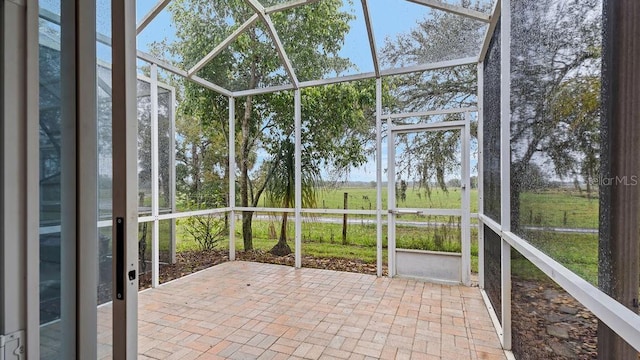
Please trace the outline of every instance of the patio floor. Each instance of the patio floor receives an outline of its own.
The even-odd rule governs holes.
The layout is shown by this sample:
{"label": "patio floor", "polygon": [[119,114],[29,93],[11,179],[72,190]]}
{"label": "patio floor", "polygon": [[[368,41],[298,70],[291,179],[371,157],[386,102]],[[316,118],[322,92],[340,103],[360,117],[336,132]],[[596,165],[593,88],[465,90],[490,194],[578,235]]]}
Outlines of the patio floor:
{"label": "patio floor", "polygon": [[[222,264],[139,294],[139,347],[140,359],[362,359],[506,359],[478,288],[440,285],[405,279],[376,278],[375,276],[306,268],[300,269],[284,266],[236,261]],[[99,327],[103,333],[99,352],[109,357],[110,305],[99,308]]]}

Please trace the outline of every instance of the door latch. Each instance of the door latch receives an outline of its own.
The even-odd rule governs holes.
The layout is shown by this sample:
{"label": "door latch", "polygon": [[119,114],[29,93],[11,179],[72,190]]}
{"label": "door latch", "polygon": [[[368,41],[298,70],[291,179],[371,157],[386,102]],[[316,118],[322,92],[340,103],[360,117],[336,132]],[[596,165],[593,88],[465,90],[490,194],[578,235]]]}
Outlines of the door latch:
{"label": "door latch", "polygon": [[19,331],[6,335],[0,335],[0,360],[21,360],[25,358],[24,331]]}

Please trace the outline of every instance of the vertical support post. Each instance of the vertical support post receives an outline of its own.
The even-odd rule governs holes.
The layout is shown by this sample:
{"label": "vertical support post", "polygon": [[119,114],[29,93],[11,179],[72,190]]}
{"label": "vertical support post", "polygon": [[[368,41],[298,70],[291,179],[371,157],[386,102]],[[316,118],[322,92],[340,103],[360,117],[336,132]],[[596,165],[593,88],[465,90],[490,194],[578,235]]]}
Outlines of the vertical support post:
{"label": "vertical support post", "polygon": [[[500,154],[501,188],[501,224],[503,232],[511,232],[511,206],[510,202],[511,196],[510,176],[511,166],[510,146],[511,100],[511,11],[510,0],[501,0],[501,71],[500,132],[501,150]],[[503,329],[502,342],[503,348],[510,350],[511,344],[511,246],[502,238],[501,254],[502,324]]]}
{"label": "vertical support post", "polygon": [[158,69],[157,64],[153,63],[150,68],[150,89],[151,111],[150,121],[151,129],[151,198],[151,214],[153,218],[152,231],[152,257],[152,287],[157,287],[159,283],[159,222],[158,218],[159,214],[159,148],[158,109]]}
{"label": "vertical support post", "polygon": [[[478,152],[478,161],[477,165],[478,169],[477,185],[478,201],[478,213],[479,215],[484,214],[484,192],[483,173],[484,169],[483,164],[483,158],[484,154],[483,149],[484,125],[483,126],[484,118],[484,63],[479,63],[477,67],[477,77],[478,91],[477,95],[478,123],[477,130]],[[481,289],[484,289],[484,276],[485,272],[484,267],[484,226],[481,217],[478,216],[478,265],[479,285]]]}
{"label": "vertical support post", "polygon": [[295,223],[295,268],[301,268],[301,248],[302,244],[301,240],[302,234],[302,220],[301,216],[302,200],[302,183],[301,178],[302,164],[301,153],[302,149],[301,142],[301,90],[297,88],[294,92],[294,108],[295,140]]}
{"label": "vertical support post", "polygon": [[462,267],[461,271],[462,279],[462,283],[467,286],[471,286],[471,254],[470,231],[470,215],[471,211],[470,202],[470,143],[471,139],[470,130],[470,113],[465,111],[464,115],[465,125],[461,133],[462,144],[461,148],[462,154],[461,158],[462,166],[462,223],[461,233],[462,239],[461,247],[462,255]]}
{"label": "vertical support post", "polygon": [[[640,29],[640,4],[635,0],[604,1],[603,13],[604,23],[602,78],[601,162],[601,178],[614,180],[600,183],[599,271],[598,282],[601,290],[637,314],[638,310],[640,264],[640,187],[637,182],[640,177],[640,161],[637,156],[640,152],[640,102],[640,40],[638,36]],[[600,320],[598,326],[598,358],[636,359],[639,353]]]}
{"label": "vertical support post", "polygon": [[383,271],[383,261],[382,222],[382,79],[377,77],[376,82],[376,225],[376,241],[377,253],[376,262],[377,276],[381,278]]}
{"label": "vertical support post", "polygon": [[97,214],[98,206],[97,185],[98,181],[97,108],[96,1],[76,1],[76,62],[77,133],[76,173],[77,197],[77,233],[76,244],[77,262],[76,283],[70,286],[77,286],[77,331],[76,348],[78,358],[94,358],[97,353],[97,292],[92,290],[97,289],[98,270],[97,264],[98,244]]}
{"label": "vertical support post", "polygon": [[113,357],[119,359],[137,359],[137,327],[138,263],[137,228],[138,222],[137,203],[137,135],[136,72],[136,34],[135,1],[119,0],[111,0],[112,14],[111,22],[112,32],[112,46],[113,122],[113,226],[114,252],[113,264],[114,294],[122,296],[114,298],[113,307]]}
{"label": "vertical support post", "polygon": [[[347,245],[347,238],[348,214],[344,213],[343,215],[342,238],[342,245]],[[343,202],[343,209],[346,210],[348,209],[348,193],[344,191]]]}
{"label": "vertical support post", "polygon": [[[171,91],[171,99],[170,112],[171,116],[170,123],[170,131],[169,148],[170,153],[169,160],[170,192],[169,197],[170,201],[171,213],[175,213],[177,211],[176,202],[176,152],[175,138],[176,130],[175,124],[176,118],[176,98],[175,89]],[[177,242],[176,231],[176,219],[170,219],[170,258],[171,264],[175,264],[177,260],[176,257],[176,246]]]}
{"label": "vertical support post", "polygon": [[236,259],[235,238],[235,229],[236,221],[235,206],[236,202],[235,171],[235,97],[228,97],[229,115],[229,122],[228,126],[229,132],[228,136],[229,146],[228,170],[229,186],[229,196],[228,198],[230,210],[229,234],[229,260],[232,261]]}
{"label": "vertical support post", "polygon": [[392,130],[393,123],[391,116],[387,120],[387,170],[388,178],[387,176],[388,208],[388,273],[389,277],[395,276],[396,272],[396,265],[395,261],[396,257],[396,242],[395,233],[396,229],[395,224],[396,217],[395,212],[396,203],[395,198],[395,134]]}

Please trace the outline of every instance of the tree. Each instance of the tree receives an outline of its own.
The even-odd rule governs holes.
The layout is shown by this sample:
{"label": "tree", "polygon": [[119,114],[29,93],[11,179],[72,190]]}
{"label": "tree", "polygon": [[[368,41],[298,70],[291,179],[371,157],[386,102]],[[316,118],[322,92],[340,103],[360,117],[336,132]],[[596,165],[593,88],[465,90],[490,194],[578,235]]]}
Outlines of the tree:
{"label": "tree", "polygon": [[[382,50],[382,61],[388,66],[398,67],[418,63],[429,63],[475,56],[479,52],[484,28],[481,23],[453,14],[437,11],[433,11],[409,32],[387,40]],[[389,112],[409,112],[449,108],[469,107],[475,105],[477,83],[475,66],[461,66],[453,68],[449,68],[419,73],[414,73],[385,79],[390,92],[391,101],[384,101]],[[460,163],[455,155],[460,149],[460,132],[445,132],[424,132],[413,136],[405,135],[397,136],[397,147],[406,149],[397,154],[396,176],[404,177],[417,184],[430,195],[433,183],[443,190],[447,191],[446,175],[460,176]],[[459,113],[439,117],[436,121],[461,120]],[[462,5],[470,8],[470,1],[465,0]]]}
{"label": "tree", "polygon": [[[342,10],[342,0],[327,0],[276,13],[269,14],[300,79],[317,79],[329,74],[339,74],[352,66],[349,60],[338,56],[353,16]],[[259,148],[273,155],[279,144],[291,135],[293,128],[293,101],[290,93],[283,92],[272,94],[247,96],[236,100],[237,158],[240,207],[256,207],[275,171],[263,168],[257,155]],[[203,0],[175,0],[169,7],[176,29],[176,41],[155,44],[153,52],[170,54],[175,64],[183,68],[190,68],[254,12],[241,0],[223,2]],[[281,84],[288,81],[270,35],[263,23],[259,22],[241,35],[197,74],[203,78],[233,90],[248,89]],[[222,131],[225,126],[224,98],[193,84],[185,82],[181,86],[183,93],[182,112],[191,116],[202,124],[213,125]],[[347,150],[327,157],[333,160],[336,169],[344,168],[345,164],[358,163],[360,156],[350,160],[356,140],[337,141],[350,146]],[[252,250],[252,211],[242,211],[242,222],[244,250]],[[334,140],[314,143],[328,151],[339,149],[332,144]],[[338,97],[339,102],[331,105],[337,108],[354,105],[342,102],[343,95]],[[225,164],[223,178],[228,179],[229,164]],[[344,131],[338,138],[347,139]],[[335,87],[341,91],[350,87]],[[340,126],[332,126],[336,129],[346,129]],[[225,130],[217,134],[225,136]],[[329,119],[336,122],[340,119]]]}
{"label": "tree", "polygon": [[[310,160],[308,156],[304,156],[301,173],[296,173],[295,168],[295,145],[289,137],[288,139],[283,140],[278,151],[268,165],[269,168],[273,169],[273,175],[268,184],[267,196],[270,204],[277,207],[290,208],[294,206],[295,192],[295,176],[301,176],[301,184],[302,204],[306,207],[314,207],[316,204],[316,190],[320,187],[321,177],[320,169]],[[273,254],[279,256],[290,254],[291,250],[287,242],[287,222],[288,214],[285,210],[282,214],[281,230],[278,242],[270,251]],[[308,155],[309,151],[304,153]]]}
{"label": "tree", "polygon": [[[323,171],[335,179],[345,176],[351,166],[359,166],[367,161],[366,154],[374,150],[375,128],[372,112],[375,106],[375,83],[371,81],[363,81],[350,84],[338,84],[315,88],[303,89],[301,96],[302,103],[301,156],[301,173],[295,172],[295,150],[292,123],[282,127],[290,130],[280,143],[269,142],[270,146],[276,146],[271,152],[272,156],[271,160],[263,164],[261,172],[266,191],[266,195],[271,205],[287,208],[294,206],[295,186],[295,176],[301,176],[302,207],[316,207],[317,192],[326,183],[322,178]],[[283,212],[279,241],[270,251],[276,255],[285,255],[291,252],[287,242],[287,225],[288,213]],[[287,116],[288,121],[292,122],[292,118]]]}
{"label": "tree", "polygon": [[520,228],[520,193],[526,189],[531,166],[545,162],[551,164],[556,176],[561,177],[581,175],[587,184],[597,175],[599,146],[600,79],[601,39],[601,18],[597,13],[599,0],[557,2],[550,0],[534,2],[514,1],[514,25],[512,29],[512,89],[511,148],[512,156],[511,179],[511,226],[514,231]]}
{"label": "tree", "polygon": [[[511,211],[512,231],[519,228],[520,193],[527,188],[527,175],[536,171],[529,168],[544,162],[550,164],[556,176],[580,176],[588,183],[597,176],[598,152],[599,97],[600,17],[596,15],[598,0],[557,2],[552,0],[537,1],[513,1],[512,56],[512,88],[511,149],[512,153],[511,184]],[[483,29],[479,22],[460,18],[453,14],[437,12],[432,16],[424,19],[414,30],[395,39],[388,40],[383,49],[384,60],[390,65],[400,65],[404,62],[427,62],[452,58],[459,58],[478,53]],[[391,86],[395,102],[387,106],[405,111],[471,106],[476,103],[476,67],[461,66],[454,68],[409,75],[396,79]],[[449,155],[458,150],[459,134],[448,136],[434,132],[404,142],[414,151],[406,152],[413,156],[399,159],[406,170],[429,191],[428,185],[434,180],[445,190],[444,177],[447,169],[458,161]],[[444,116],[441,120],[455,120],[454,116]],[[464,1],[463,6],[470,6],[471,1]]]}

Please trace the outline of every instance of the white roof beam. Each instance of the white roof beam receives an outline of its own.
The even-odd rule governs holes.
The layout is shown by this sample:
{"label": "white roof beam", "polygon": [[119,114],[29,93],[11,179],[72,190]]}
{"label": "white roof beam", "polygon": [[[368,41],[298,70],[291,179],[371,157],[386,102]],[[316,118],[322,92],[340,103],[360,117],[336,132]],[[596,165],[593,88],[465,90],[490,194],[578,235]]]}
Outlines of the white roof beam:
{"label": "white roof beam", "polygon": [[490,15],[486,14],[482,12],[455,5],[445,3],[439,0],[406,0],[414,3],[427,6],[435,9],[451,13],[476,20],[486,22],[486,23],[490,22]]}
{"label": "white roof beam", "polygon": [[479,58],[479,62],[484,62],[486,55],[498,21],[500,17],[501,11],[501,0],[497,0],[492,11],[491,20],[485,34],[484,39],[483,45],[480,52]]}
{"label": "white roof beam", "polygon": [[280,85],[261,88],[250,89],[233,92],[233,97],[238,98],[248,96],[274,93],[282,91],[286,91],[295,90],[292,84],[287,84],[285,85]]}
{"label": "white roof beam", "polygon": [[291,82],[296,89],[298,88],[299,84],[298,80],[290,60],[285,51],[282,43],[273,24],[273,23],[268,15],[264,15],[263,19],[267,26],[267,30],[268,30],[271,36],[281,61],[284,65],[286,72],[287,72]]}
{"label": "white roof beam", "polygon": [[420,72],[432,70],[436,70],[445,68],[461,66],[468,65],[477,65],[478,61],[478,57],[471,57],[465,58],[457,59],[446,61],[424,64],[414,66],[399,68],[389,69],[381,71],[381,75],[384,76],[400,75],[415,72]]}
{"label": "white roof beam", "polygon": [[377,53],[374,34],[369,11],[367,0],[361,0],[362,4],[363,10],[368,36],[374,68],[374,73],[375,71],[377,77],[381,76],[380,75],[379,63]]}
{"label": "white roof beam", "polygon": [[144,52],[140,50],[137,50],[137,57],[142,60],[152,64],[155,64],[162,68],[175,74],[183,77],[187,77],[187,72],[169,63],[159,59],[152,55],[148,53]]}
{"label": "white roof beam", "polygon": [[259,1],[255,0],[245,0],[248,5],[258,14],[262,17],[265,15],[265,8]]}
{"label": "white roof beam", "polygon": [[294,0],[289,2],[278,4],[268,7],[264,10],[265,14],[269,14],[295,8],[301,6],[314,3],[320,1],[318,0]]}
{"label": "white roof beam", "polygon": [[225,49],[244,32],[257,21],[259,15],[254,14],[239,27],[231,34],[225,39],[188,71],[188,76],[190,77],[201,69],[208,64],[211,60]]}
{"label": "white roof beam", "polygon": [[142,18],[140,22],[136,27],[136,35],[140,34],[151,22],[169,3],[172,0],[159,0],[153,8]]}
{"label": "white roof beam", "polygon": [[181,69],[162,60],[156,58],[152,55],[138,50],[137,55],[138,58],[149,63],[155,64],[160,67],[170,72],[188,79],[204,87],[226,96],[233,96],[232,92],[218,85],[212,83],[201,78],[197,76],[193,76],[189,77],[187,71]]}
{"label": "white roof beam", "polygon": [[281,41],[270,17],[266,12],[264,7],[258,0],[246,0],[249,6],[253,8],[267,26],[267,30],[271,37],[277,52],[294,88],[298,88],[299,83],[291,62],[285,51]]}
{"label": "white roof beam", "polygon": [[[464,58],[447,61],[439,62],[407,67],[384,70],[380,71],[380,76],[389,76],[406,74],[416,72],[420,72],[467,65],[476,65],[478,60],[475,56],[468,58]],[[315,80],[300,82],[298,88],[305,88],[347,82],[377,78],[376,72],[368,72],[359,74],[338,77],[326,79]],[[233,97],[241,97],[251,95],[272,93],[280,91],[292,90],[295,88],[291,85],[281,85],[255,89],[251,89],[233,92]]]}

